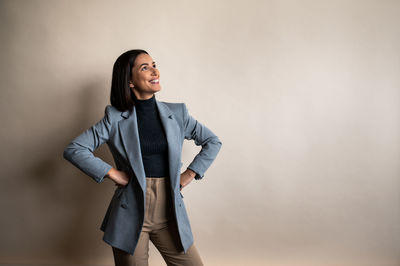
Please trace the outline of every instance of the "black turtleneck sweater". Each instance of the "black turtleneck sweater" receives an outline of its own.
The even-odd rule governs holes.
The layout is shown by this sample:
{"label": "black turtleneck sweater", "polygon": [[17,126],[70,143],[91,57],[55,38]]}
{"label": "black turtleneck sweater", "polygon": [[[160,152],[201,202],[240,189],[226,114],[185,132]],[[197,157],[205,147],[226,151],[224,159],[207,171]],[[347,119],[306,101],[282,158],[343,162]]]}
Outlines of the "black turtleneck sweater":
{"label": "black turtleneck sweater", "polygon": [[141,150],[146,177],[169,177],[168,150],[168,146],[166,136],[161,121],[156,103],[155,94],[152,98],[145,100],[141,100],[135,99],[135,103],[137,118],[140,143]]}

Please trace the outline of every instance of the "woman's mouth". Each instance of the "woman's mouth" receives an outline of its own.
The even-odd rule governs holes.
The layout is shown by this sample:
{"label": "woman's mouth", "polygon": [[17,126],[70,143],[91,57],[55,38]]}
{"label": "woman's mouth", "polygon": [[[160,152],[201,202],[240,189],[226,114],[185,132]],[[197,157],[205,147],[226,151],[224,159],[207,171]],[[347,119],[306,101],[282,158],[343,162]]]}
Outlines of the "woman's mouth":
{"label": "woman's mouth", "polygon": [[158,84],[159,83],[159,79],[153,79],[155,80],[150,80],[150,83],[154,84]]}

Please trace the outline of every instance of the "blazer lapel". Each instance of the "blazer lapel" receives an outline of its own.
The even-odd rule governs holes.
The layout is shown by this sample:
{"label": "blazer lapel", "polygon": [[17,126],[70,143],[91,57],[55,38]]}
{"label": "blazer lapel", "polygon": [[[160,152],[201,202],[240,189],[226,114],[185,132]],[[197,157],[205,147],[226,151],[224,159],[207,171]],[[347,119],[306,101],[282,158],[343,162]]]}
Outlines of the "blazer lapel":
{"label": "blazer lapel", "polygon": [[167,140],[168,146],[168,152],[169,168],[171,185],[173,190],[177,188],[180,182],[180,176],[178,173],[180,165],[180,154],[181,149],[180,134],[180,129],[178,124],[173,114],[166,104],[162,103],[163,102],[156,101],[160,116],[165,132]]}
{"label": "blazer lapel", "polygon": [[131,166],[138,181],[144,193],[145,193],[146,189],[146,185],[145,174],[141,152],[140,145],[136,112],[135,106],[131,112],[127,111],[120,114],[124,117],[127,118],[118,122],[120,137],[121,135],[122,144],[124,148]]}
{"label": "blazer lapel", "polygon": [[[132,111],[125,111],[120,114],[125,118],[118,123],[121,140],[131,166],[144,194],[146,190],[146,177],[144,169],[140,145],[136,112],[136,108],[133,107]],[[167,139],[168,147],[168,157],[170,178],[172,189],[176,189],[179,185],[180,181],[178,178],[180,177],[178,173],[180,165],[180,156],[181,144],[179,136],[180,136],[180,128],[173,114],[166,104],[155,100],[159,111],[161,121],[164,128]]]}

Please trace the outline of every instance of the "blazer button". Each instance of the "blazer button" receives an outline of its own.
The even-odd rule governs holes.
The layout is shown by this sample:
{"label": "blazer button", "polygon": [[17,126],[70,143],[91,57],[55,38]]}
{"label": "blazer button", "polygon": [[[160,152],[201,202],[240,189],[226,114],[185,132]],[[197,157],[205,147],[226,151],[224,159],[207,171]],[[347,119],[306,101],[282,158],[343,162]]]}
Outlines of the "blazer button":
{"label": "blazer button", "polygon": [[122,202],[121,207],[126,209],[127,208],[127,204],[123,203]]}

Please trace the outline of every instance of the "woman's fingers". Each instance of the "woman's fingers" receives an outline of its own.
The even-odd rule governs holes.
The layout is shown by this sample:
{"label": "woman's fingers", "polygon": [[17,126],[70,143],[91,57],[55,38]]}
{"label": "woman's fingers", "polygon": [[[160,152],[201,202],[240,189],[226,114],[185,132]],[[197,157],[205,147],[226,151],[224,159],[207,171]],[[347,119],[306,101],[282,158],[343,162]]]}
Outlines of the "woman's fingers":
{"label": "woman's fingers", "polygon": [[127,172],[116,170],[118,171],[115,171],[113,176],[112,177],[113,182],[114,180],[115,185],[121,187],[126,186],[129,182],[130,177],[129,176]]}

